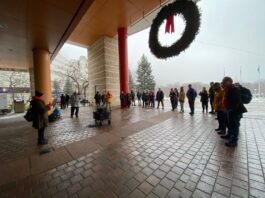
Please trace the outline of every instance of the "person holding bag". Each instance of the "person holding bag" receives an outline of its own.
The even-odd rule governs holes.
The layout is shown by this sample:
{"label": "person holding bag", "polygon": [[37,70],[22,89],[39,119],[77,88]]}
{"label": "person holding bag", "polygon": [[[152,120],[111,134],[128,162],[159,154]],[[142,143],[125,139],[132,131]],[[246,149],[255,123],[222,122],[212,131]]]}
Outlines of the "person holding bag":
{"label": "person holding bag", "polygon": [[43,145],[48,143],[48,140],[44,138],[44,133],[45,129],[48,125],[48,110],[50,110],[50,104],[46,105],[45,104],[43,100],[43,93],[39,92],[40,91],[35,91],[35,97],[34,95],[31,102],[32,112],[32,118],[33,124],[32,122],[32,127],[38,130],[38,142],[37,140],[38,145]]}

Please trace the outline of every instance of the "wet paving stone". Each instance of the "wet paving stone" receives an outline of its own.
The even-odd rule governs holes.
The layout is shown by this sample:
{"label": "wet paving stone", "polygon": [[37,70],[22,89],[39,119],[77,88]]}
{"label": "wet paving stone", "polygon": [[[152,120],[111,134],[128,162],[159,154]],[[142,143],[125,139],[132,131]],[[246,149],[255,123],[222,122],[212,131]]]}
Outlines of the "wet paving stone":
{"label": "wet paving stone", "polygon": [[[30,176],[20,181],[14,182],[0,186],[0,197],[21,195],[31,197],[147,197],[192,197],[196,198],[219,197],[265,197],[265,182],[264,178],[265,162],[265,136],[263,130],[265,126],[265,119],[257,119],[250,117],[242,119],[238,148],[228,148],[224,146],[225,141],[219,137],[214,130],[216,123],[213,115],[206,115],[196,112],[193,118],[186,114],[177,114],[166,120],[140,131],[125,138],[121,141],[62,165],[36,176]],[[73,140],[77,137],[82,138],[78,134]]]}

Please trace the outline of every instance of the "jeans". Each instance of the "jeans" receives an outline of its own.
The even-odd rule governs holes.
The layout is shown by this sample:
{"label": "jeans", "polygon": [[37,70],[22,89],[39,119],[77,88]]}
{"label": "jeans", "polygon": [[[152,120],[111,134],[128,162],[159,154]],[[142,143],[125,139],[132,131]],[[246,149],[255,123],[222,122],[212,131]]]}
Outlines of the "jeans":
{"label": "jeans", "polygon": [[76,117],[78,117],[79,109],[79,107],[71,107],[71,116],[72,118],[75,113]]}
{"label": "jeans", "polygon": [[240,121],[242,117],[242,114],[239,114],[234,112],[230,110],[228,111],[226,111],[227,119],[228,123],[227,128],[228,126],[228,130],[229,142],[232,143],[237,143],[238,139],[239,131]]}
{"label": "jeans", "polygon": [[184,112],[184,102],[180,102],[180,109],[181,107],[180,111],[183,112]]}

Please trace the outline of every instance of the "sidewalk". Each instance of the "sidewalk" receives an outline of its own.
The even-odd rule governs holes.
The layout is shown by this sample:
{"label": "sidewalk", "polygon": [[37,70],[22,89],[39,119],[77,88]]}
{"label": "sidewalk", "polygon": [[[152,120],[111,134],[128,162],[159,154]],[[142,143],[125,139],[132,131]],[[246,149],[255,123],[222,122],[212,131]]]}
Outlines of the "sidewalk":
{"label": "sidewalk", "polygon": [[[18,197],[123,197],[205,197],[265,197],[265,183],[264,179],[265,167],[265,135],[263,131],[265,124],[265,117],[255,118],[254,114],[246,115],[242,122],[239,143],[237,148],[225,148],[224,141],[213,131],[217,123],[212,115],[203,115],[198,110],[192,118],[187,113],[181,114],[176,112],[156,110],[146,110],[136,107],[129,110],[118,110],[113,112],[113,120],[118,121],[110,127],[106,125],[99,129],[95,128],[86,128],[88,120],[79,119],[79,125],[72,124],[80,130],[96,130],[91,137],[77,140],[79,138],[69,138],[73,142],[64,145],[59,143],[60,136],[71,134],[71,130],[50,136],[55,139],[53,146],[55,151],[41,156],[34,154],[26,158],[22,158],[14,164],[14,160],[5,170],[0,166],[2,185],[0,183],[0,197],[12,197],[19,195]],[[61,123],[70,122],[71,118],[64,118],[68,120]],[[50,127],[54,130],[57,124]],[[74,117],[73,123],[77,122]],[[6,178],[5,174],[10,174]]]}

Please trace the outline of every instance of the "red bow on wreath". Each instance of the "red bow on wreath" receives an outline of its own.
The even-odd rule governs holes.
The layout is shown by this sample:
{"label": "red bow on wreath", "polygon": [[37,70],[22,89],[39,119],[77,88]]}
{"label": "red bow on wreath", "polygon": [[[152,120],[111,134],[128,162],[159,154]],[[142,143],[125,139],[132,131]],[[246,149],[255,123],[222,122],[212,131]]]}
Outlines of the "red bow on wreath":
{"label": "red bow on wreath", "polygon": [[166,22],[166,26],[165,33],[174,33],[174,15],[170,15],[170,17],[169,15]]}

